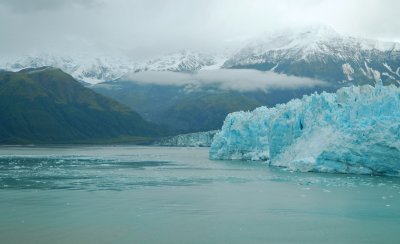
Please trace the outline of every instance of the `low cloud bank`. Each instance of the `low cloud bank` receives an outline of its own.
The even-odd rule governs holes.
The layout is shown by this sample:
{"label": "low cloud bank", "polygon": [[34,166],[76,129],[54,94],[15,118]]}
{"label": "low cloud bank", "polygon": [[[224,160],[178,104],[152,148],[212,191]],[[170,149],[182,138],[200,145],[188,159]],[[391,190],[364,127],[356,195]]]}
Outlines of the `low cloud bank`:
{"label": "low cloud bank", "polygon": [[264,72],[255,70],[243,69],[221,69],[217,70],[206,70],[195,73],[183,73],[164,71],[158,72],[154,71],[142,72],[131,74],[125,77],[126,80],[132,81],[144,84],[169,85],[176,86],[184,86],[189,85],[198,87],[207,86],[215,86],[221,89],[227,90],[246,91],[264,90],[265,91],[276,89],[287,89],[310,88],[318,86],[329,86],[327,82],[315,79],[291,76],[276,73],[269,71]]}

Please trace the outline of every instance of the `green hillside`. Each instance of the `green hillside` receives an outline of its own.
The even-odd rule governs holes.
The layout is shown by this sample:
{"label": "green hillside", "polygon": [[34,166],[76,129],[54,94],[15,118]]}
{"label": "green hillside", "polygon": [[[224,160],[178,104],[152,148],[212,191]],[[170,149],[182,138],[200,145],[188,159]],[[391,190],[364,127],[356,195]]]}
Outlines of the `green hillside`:
{"label": "green hillside", "polygon": [[0,144],[53,143],[85,143],[128,142],[141,142],[160,134],[160,130],[153,125],[147,122],[137,113],[113,100],[98,94],[83,86],[69,75],[56,68],[45,67],[36,69],[27,69],[15,72],[0,71]]}

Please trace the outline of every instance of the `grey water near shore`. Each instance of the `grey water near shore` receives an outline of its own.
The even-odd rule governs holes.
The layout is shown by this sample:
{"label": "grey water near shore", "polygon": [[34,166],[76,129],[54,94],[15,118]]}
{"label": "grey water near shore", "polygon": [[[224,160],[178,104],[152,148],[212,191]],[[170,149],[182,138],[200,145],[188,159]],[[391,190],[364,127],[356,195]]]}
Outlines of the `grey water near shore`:
{"label": "grey water near shore", "polygon": [[260,162],[230,161],[209,161],[207,148],[112,146],[59,146],[55,147],[0,147],[0,243],[396,243],[400,242],[400,178],[389,177],[294,172],[268,166]]}

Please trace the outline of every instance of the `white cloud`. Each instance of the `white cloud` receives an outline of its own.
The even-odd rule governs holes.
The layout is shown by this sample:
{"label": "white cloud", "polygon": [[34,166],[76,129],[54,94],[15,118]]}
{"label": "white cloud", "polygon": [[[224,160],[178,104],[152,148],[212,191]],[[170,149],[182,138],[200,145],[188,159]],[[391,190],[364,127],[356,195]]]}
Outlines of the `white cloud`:
{"label": "white cloud", "polygon": [[1,0],[0,4],[16,13],[25,14],[31,12],[37,12],[55,10],[63,8],[85,7],[92,7],[97,4],[102,3],[98,0],[36,0],[32,1],[20,0]]}
{"label": "white cloud", "polygon": [[212,86],[227,90],[248,91],[262,90],[267,91],[273,89],[288,89],[309,88],[317,86],[329,86],[326,82],[314,79],[297,77],[280,74],[268,71],[267,72],[244,69],[222,69],[218,70],[206,70],[195,73],[183,73],[163,71],[161,72],[152,71],[135,73],[126,77],[127,80],[145,84],[171,85],[178,86],[184,86],[188,85],[199,88],[207,86]]}

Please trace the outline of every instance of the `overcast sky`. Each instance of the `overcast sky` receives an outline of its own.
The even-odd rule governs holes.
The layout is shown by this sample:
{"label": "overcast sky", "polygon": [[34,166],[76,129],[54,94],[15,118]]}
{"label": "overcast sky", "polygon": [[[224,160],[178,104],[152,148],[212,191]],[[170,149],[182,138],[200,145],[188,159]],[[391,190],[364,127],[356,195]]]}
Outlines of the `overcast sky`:
{"label": "overcast sky", "polygon": [[318,23],[330,25],[340,32],[365,37],[387,40],[400,41],[400,24],[399,17],[400,1],[395,0],[235,0],[90,0],[0,0],[0,51],[2,55],[47,51],[81,52],[82,51],[124,54],[135,57],[142,57],[171,52],[187,48],[202,50],[216,50],[233,47],[242,41],[272,30],[291,26]]}

